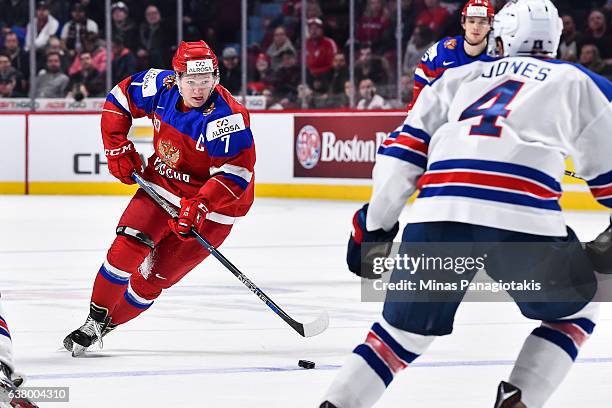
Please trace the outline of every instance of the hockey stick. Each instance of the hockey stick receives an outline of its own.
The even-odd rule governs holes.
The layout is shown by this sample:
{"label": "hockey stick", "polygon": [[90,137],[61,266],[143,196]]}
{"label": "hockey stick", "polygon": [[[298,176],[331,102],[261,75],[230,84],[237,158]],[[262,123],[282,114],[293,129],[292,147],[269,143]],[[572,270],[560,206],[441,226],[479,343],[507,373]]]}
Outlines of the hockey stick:
{"label": "hockey stick", "polygon": [[[249,279],[210,243],[196,231],[192,228],[191,232],[197,241],[205,248],[235,276],[257,296],[274,312],[297,332],[304,337],[311,337],[319,334],[326,330],[329,324],[329,317],[326,311],[321,312],[318,318],[309,323],[303,324],[295,320],[291,317]],[[172,217],[176,218],[178,214],[176,208],[162,197],[138,174],[134,173],[133,178],[142,189]]]}

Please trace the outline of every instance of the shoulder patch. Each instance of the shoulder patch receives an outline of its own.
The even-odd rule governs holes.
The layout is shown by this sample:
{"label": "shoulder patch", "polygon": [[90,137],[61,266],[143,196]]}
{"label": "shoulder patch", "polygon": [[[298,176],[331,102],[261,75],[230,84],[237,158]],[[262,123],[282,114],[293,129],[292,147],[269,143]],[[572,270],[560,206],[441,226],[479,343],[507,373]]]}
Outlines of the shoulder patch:
{"label": "shoulder patch", "polygon": [[422,62],[433,61],[437,56],[437,51],[438,43],[436,42],[427,50],[421,58]]}
{"label": "shoulder patch", "polygon": [[207,124],[206,133],[206,138],[209,142],[222,136],[235,132],[246,129],[246,128],[242,114],[236,113],[210,122]]}
{"label": "shoulder patch", "polygon": [[157,76],[164,70],[158,69],[150,69],[145,75],[142,82],[142,93],[143,97],[149,97],[155,95],[157,92],[157,80],[156,82]]}
{"label": "shoulder patch", "polygon": [[444,42],[444,47],[447,49],[453,50],[456,49],[457,45],[457,40],[453,38],[451,39],[449,39]]}

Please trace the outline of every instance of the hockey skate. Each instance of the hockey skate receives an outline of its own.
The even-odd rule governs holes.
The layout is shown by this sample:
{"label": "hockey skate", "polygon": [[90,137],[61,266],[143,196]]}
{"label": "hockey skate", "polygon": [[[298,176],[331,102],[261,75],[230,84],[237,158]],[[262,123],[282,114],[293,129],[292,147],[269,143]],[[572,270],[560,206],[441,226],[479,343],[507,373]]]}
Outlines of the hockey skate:
{"label": "hockey skate", "polygon": [[521,390],[509,383],[502,381],[498,387],[496,400],[494,408],[526,408],[526,406],[521,402],[522,394]]}
{"label": "hockey skate", "polygon": [[83,355],[87,349],[98,342],[101,350],[103,347],[102,339],[117,326],[110,324],[110,319],[107,315],[107,311],[99,308],[92,304],[90,308],[90,313],[85,322],[81,327],[75,330],[65,337],[63,344],[65,349],[72,352],[72,357],[78,357]]}
{"label": "hockey skate", "polygon": [[4,364],[0,363],[0,408],[37,408],[37,405],[26,398],[22,398],[18,395],[14,395],[18,391],[18,387],[23,383],[23,378],[14,376],[10,369]]}

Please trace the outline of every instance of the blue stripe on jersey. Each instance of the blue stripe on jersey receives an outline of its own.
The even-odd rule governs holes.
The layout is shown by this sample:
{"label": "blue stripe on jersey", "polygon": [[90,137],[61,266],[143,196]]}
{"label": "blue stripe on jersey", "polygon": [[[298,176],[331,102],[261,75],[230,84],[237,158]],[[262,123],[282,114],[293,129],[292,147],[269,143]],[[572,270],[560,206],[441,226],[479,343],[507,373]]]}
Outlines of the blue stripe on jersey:
{"label": "blue stripe on jersey", "polygon": [[376,373],[381,379],[384,383],[386,387],[391,383],[393,379],[393,375],[391,371],[387,366],[370,347],[364,344],[359,344],[352,352],[361,356],[366,362]]}
{"label": "blue stripe on jersey", "polygon": [[224,172],[219,172],[214,175],[215,177],[220,175],[227,179],[232,181],[237,184],[241,189],[245,190],[248,186],[249,182],[244,179],[243,178],[233,174]]}
{"label": "blue stripe on jersey", "polygon": [[439,187],[424,187],[417,198],[424,198],[440,196],[459,196],[485,200],[525,206],[555,211],[562,211],[557,200],[547,200],[539,199],[526,195],[478,187],[456,186],[443,186]]}
{"label": "blue stripe on jersey", "polygon": [[411,352],[402,347],[379,323],[375,323],[372,327],[372,331],[378,335],[393,351],[400,358],[407,363],[410,363],[416,359],[419,355]]}
{"label": "blue stripe on jersey", "polygon": [[578,354],[578,350],[572,339],[559,331],[546,327],[539,327],[534,329],[531,334],[535,336],[551,342],[559,347],[567,353],[574,362]]}
{"label": "blue stripe on jersey", "polygon": [[251,148],[253,144],[253,136],[250,128],[246,128],[246,129],[229,134],[229,141],[225,136],[219,137],[211,141],[206,141],[206,146],[208,150],[208,155],[211,157],[232,157],[238,155],[243,150]]}
{"label": "blue stripe on jersey", "polygon": [[9,338],[10,340],[11,338],[10,333],[5,329],[2,327],[0,327],[0,335],[2,335]]}
{"label": "blue stripe on jersey", "polygon": [[138,300],[133,296],[126,290],[124,293],[124,297],[129,304],[139,309],[145,310],[146,309],[150,307],[153,303],[152,301],[149,303],[143,303]]}
{"label": "blue stripe on jersey", "polygon": [[514,175],[527,178],[538,182],[557,192],[561,192],[561,186],[554,178],[545,173],[533,168],[526,166],[512,163],[471,159],[454,159],[439,161],[431,164],[428,170],[450,170],[469,169],[489,171]]}
{"label": "blue stripe on jersey", "polygon": [[118,101],[115,97],[115,96],[109,93],[107,96],[106,100],[110,102],[123,112],[127,114],[129,117],[133,117],[132,116],[131,112],[127,111]]}
{"label": "blue stripe on jersey", "polygon": [[593,179],[589,180],[587,180],[588,185],[592,187],[605,186],[605,185],[612,184],[612,171],[608,172],[600,175]]}
{"label": "blue stripe on jersey", "polygon": [[553,64],[564,65],[564,64],[573,66],[588,76],[596,85],[601,91],[608,100],[610,102],[612,102],[612,82],[606,78],[591,71],[585,67],[577,63],[552,59],[543,59],[543,61],[548,62]]}
{"label": "blue stripe on jersey", "polygon": [[129,278],[116,275],[111,271],[106,268],[104,264],[100,267],[99,272],[105,279],[114,284],[120,285],[124,285],[128,284],[129,280]]}
{"label": "blue stripe on jersey", "polygon": [[431,139],[431,138],[428,133],[421,129],[415,128],[411,126],[407,125],[403,125],[401,132],[410,134],[412,136],[422,140],[428,145]]}
{"label": "blue stripe on jersey", "polygon": [[417,166],[423,169],[425,169],[427,165],[427,158],[421,155],[405,149],[393,146],[385,147],[381,145],[379,148],[378,153],[379,154],[392,157],[408,162]]}
{"label": "blue stripe on jersey", "polygon": [[568,323],[577,325],[584,331],[589,334],[589,335],[593,333],[595,327],[595,323],[589,319],[585,318],[579,318],[577,319],[571,319],[559,320],[547,321],[547,323],[558,324],[566,324]]}
{"label": "blue stripe on jersey", "polygon": [[612,208],[612,198],[602,199],[597,199],[596,197],[597,202],[606,207],[611,208]]}

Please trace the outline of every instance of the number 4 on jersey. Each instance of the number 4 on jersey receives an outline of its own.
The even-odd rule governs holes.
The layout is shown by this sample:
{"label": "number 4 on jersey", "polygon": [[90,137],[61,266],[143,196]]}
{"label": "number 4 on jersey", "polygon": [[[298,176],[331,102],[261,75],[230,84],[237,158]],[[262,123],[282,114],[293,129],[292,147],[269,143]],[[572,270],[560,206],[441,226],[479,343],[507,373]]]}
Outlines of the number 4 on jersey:
{"label": "number 4 on jersey", "polygon": [[519,81],[509,80],[492,89],[463,111],[459,119],[460,121],[476,117],[482,118],[480,123],[471,127],[469,135],[474,135],[500,137],[502,128],[496,124],[499,117],[507,118],[511,111],[506,108],[516,96],[525,83]]}

